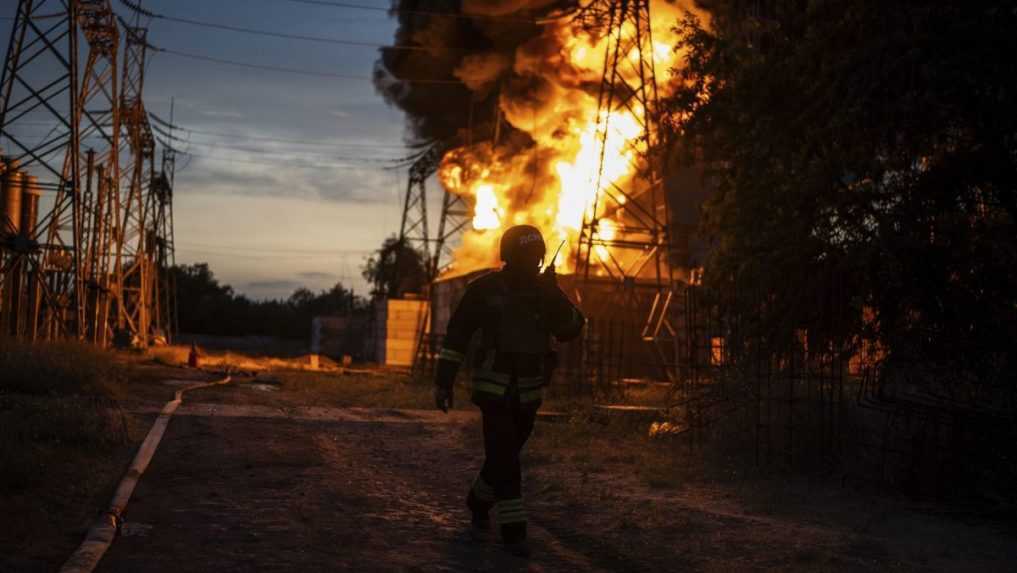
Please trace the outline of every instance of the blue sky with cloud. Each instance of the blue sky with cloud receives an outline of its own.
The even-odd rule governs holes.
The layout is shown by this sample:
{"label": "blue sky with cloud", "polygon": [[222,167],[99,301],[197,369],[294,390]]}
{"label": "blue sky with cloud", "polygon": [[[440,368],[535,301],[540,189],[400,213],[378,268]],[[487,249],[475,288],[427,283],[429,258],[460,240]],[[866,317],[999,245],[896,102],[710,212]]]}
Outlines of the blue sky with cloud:
{"label": "blue sky with cloud", "polygon": [[[382,169],[387,159],[405,156],[403,115],[385,104],[370,81],[306,76],[234,67],[162,53],[153,55],[146,74],[145,99],[149,110],[168,120],[173,97],[175,123],[194,132],[182,132],[179,147],[193,155],[179,157],[175,193],[177,260],[181,263],[208,262],[221,281],[254,298],[286,297],[298,286],[325,290],[339,280],[364,294],[368,288],[359,273],[364,257],[398,227],[405,172]],[[385,12],[310,5],[281,0],[143,0],[144,8],[169,16],[295,34],[386,44],[391,43],[395,23]],[[370,77],[378,51],[373,48],[335,45],[220,31],[157,19],[150,22],[149,41],[157,47],[245,62]],[[115,10],[129,20],[130,11],[118,0],[113,1]],[[360,0],[362,5],[388,7],[384,0]],[[1,21],[2,37],[8,38],[11,21]],[[15,2],[9,2],[1,15],[13,17]]]}

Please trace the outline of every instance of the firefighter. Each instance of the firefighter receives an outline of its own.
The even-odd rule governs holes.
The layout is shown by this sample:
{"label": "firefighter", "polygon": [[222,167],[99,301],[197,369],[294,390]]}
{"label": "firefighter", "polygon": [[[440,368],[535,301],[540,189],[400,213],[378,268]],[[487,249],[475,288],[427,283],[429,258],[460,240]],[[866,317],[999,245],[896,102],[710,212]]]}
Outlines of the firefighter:
{"label": "firefighter", "polygon": [[550,381],[556,358],[551,346],[551,337],[563,343],[579,336],[586,319],[558,287],[552,261],[542,274],[540,268],[546,253],[545,243],[538,229],[527,224],[508,229],[500,241],[500,256],[505,265],[501,270],[483,276],[470,283],[449,322],[437,366],[435,397],[437,407],[446,412],[453,402],[453,383],[475,331],[480,331],[480,345],[473,357],[472,401],[481,409],[485,451],[484,463],[467,496],[467,505],[472,513],[472,529],[475,537],[482,538],[491,530],[490,517],[492,510],[503,542],[510,551],[521,556],[530,554],[526,539],[526,518],[521,491],[520,451],[531,434],[543,396],[543,387]]}

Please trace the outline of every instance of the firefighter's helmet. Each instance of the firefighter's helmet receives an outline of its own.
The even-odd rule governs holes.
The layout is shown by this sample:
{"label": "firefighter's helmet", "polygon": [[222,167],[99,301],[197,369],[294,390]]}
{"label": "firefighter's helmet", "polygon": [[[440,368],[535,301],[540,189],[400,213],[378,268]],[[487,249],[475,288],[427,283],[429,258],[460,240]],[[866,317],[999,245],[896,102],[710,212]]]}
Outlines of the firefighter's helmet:
{"label": "firefighter's helmet", "polygon": [[517,225],[505,230],[500,242],[500,260],[507,262],[523,252],[528,254],[532,253],[541,260],[547,252],[544,240],[540,232],[536,227],[529,225]]}

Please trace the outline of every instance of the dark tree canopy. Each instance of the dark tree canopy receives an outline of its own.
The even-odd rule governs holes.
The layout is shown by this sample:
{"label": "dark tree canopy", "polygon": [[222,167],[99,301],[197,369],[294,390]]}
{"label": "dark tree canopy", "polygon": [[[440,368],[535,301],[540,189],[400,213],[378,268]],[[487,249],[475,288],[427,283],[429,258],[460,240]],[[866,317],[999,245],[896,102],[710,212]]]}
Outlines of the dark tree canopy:
{"label": "dark tree canopy", "polygon": [[885,352],[886,365],[923,365],[932,376],[972,382],[975,392],[1009,386],[1017,361],[1017,144],[1017,10],[1003,2],[780,1],[762,3],[765,9],[748,12],[740,1],[711,1],[715,16],[711,32],[691,18],[681,24],[687,66],[681,73],[682,88],[666,104],[672,137],[680,143],[687,162],[705,162],[718,192],[705,210],[705,232],[713,242],[705,281],[764,293],[765,302],[750,313],[769,337],[791,336],[796,327],[823,312],[823,290],[834,284],[850,295],[855,310],[847,333],[875,340]]}
{"label": "dark tree canopy", "polygon": [[305,338],[309,335],[312,319],[316,316],[333,316],[367,312],[368,303],[338,283],[328,290],[315,293],[303,287],[297,288],[287,300],[253,301],[242,295],[237,295],[230,286],[220,284],[206,263],[173,267],[177,290],[177,298],[180,331],[185,333],[232,336],[255,335],[289,338]]}
{"label": "dark tree canopy", "polygon": [[409,293],[421,293],[428,280],[425,257],[416,249],[394,236],[389,236],[377,252],[365,261],[362,275],[372,286],[372,295],[378,297],[397,298]]}

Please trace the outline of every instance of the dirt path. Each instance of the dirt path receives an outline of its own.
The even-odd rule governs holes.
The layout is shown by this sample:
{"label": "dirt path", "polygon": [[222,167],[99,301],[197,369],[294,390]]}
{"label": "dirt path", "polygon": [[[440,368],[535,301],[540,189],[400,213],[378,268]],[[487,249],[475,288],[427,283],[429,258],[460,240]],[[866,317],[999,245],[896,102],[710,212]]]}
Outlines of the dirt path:
{"label": "dirt path", "polygon": [[505,554],[496,544],[478,545],[468,539],[462,507],[463,489],[472,477],[473,453],[463,435],[475,433],[476,416],[461,413],[449,418],[411,412],[377,411],[372,418],[367,411],[337,413],[334,420],[244,416],[224,405],[199,405],[183,409],[172,423],[163,444],[128,508],[126,534],[118,539],[101,563],[100,571],[260,570],[319,571],[344,569],[428,571],[511,570],[592,570],[590,561],[563,546],[538,527],[534,537],[542,555],[529,564]]}
{"label": "dirt path", "polygon": [[[470,412],[439,413],[426,411],[198,403],[181,407],[126,513],[127,526],[100,564],[100,571],[328,571],[343,570],[418,571],[844,571],[1005,570],[1017,560],[1013,550],[1001,552],[999,536],[911,516],[891,518],[872,511],[843,517],[809,511],[793,513],[751,509],[727,489],[690,486],[662,492],[640,485],[630,472],[600,462],[589,464],[548,463],[533,453],[526,487],[533,521],[534,558],[528,562],[509,556],[496,543],[478,544],[469,541],[463,495],[473,476],[481,449],[477,414]],[[896,537],[895,530],[931,527],[919,540],[932,546],[908,547],[910,537]]]}

